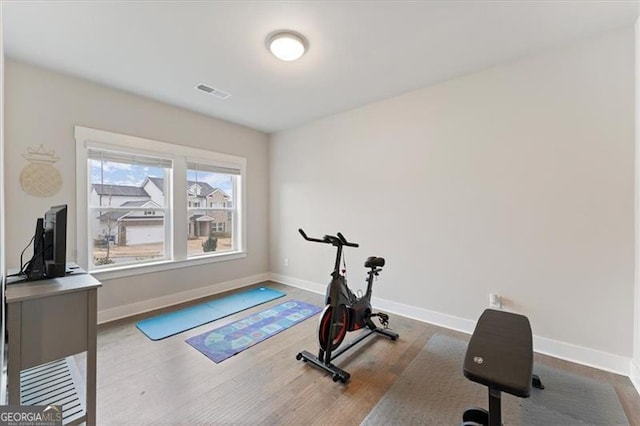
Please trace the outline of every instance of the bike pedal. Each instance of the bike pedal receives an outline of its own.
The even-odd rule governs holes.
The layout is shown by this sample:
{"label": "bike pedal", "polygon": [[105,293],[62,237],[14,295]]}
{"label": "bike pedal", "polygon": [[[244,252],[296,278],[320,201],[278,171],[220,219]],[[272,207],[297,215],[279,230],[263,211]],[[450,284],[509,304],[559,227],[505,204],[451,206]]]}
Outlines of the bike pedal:
{"label": "bike pedal", "polygon": [[381,324],[384,328],[388,328],[389,318],[390,317],[386,314],[382,313],[378,313],[377,315]]}

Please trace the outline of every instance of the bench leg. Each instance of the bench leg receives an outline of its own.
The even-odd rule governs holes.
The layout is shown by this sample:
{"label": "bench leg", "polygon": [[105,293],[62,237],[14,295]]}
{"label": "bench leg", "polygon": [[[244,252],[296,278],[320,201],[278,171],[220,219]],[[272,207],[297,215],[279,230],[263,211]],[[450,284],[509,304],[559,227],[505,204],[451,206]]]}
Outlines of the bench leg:
{"label": "bench leg", "polygon": [[539,376],[535,374],[533,374],[532,377],[532,386],[535,388],[541,389],[545,389],[544,385],[543,385]]}
{"label": "bench leg", "polygon": [[490,387],[489,388],[489,426],[502,426],[501,419],[501,392]]}
{"label": "bench leg", "polygon": [[463,425],[501,426],[502,426],[501,419],[501,392],[490,387],[488,388],[489,399],[489,409],[488,411],[484,409],[476,407],[471,407],[466,409],[463,414]]}

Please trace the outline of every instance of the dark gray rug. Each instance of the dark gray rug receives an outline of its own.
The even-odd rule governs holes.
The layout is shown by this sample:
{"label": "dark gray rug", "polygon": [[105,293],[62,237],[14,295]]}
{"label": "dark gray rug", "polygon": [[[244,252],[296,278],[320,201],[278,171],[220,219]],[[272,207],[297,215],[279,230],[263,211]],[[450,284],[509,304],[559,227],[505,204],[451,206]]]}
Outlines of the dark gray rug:
{"label": "dark gray rug", "polygon": [[[461,423],[463,411],[469,406],[479,406],[487,409],[488,399],[486,387],[470,381],[463,376],[462,367],[467,345],[464,341],[442,335],[434,335],[364,420],[362,425],[457,425]],[[522,399],[503,393],[502,398],[503,424],[508,425],[538,425],[542,426],[557,425],[567,426],[576,425],[594,425],[613,426],[629,424],[614,389],[611,385],[536,363],[534,373],[539,374],[546,389],[532,389],[531,398]]]}

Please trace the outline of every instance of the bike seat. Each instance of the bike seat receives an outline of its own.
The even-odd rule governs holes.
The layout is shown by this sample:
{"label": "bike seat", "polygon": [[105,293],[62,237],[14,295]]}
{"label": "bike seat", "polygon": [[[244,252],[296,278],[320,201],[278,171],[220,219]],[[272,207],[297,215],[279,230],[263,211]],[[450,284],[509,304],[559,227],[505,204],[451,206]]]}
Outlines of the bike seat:
{"label": "bike seat", "polygon": [[364,265],[366,268],[383,267],[385,264],[385,259],[381,257],[378,257],[372,256],[367,258]]}

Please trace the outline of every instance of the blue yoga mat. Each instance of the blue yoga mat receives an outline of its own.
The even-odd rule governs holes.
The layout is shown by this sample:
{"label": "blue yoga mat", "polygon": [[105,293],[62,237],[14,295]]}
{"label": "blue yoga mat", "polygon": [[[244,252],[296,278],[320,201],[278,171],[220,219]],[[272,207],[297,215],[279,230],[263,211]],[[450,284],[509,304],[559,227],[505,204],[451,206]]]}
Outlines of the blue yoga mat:
{"label": "blue yoga mat", "polygon": [[264,303],[285,296],[283,292],[264,287],[260,287],[221,298],[176,311],[139,321],[135,326],[152,340],[159,340],[182,332],[230,315]]}

